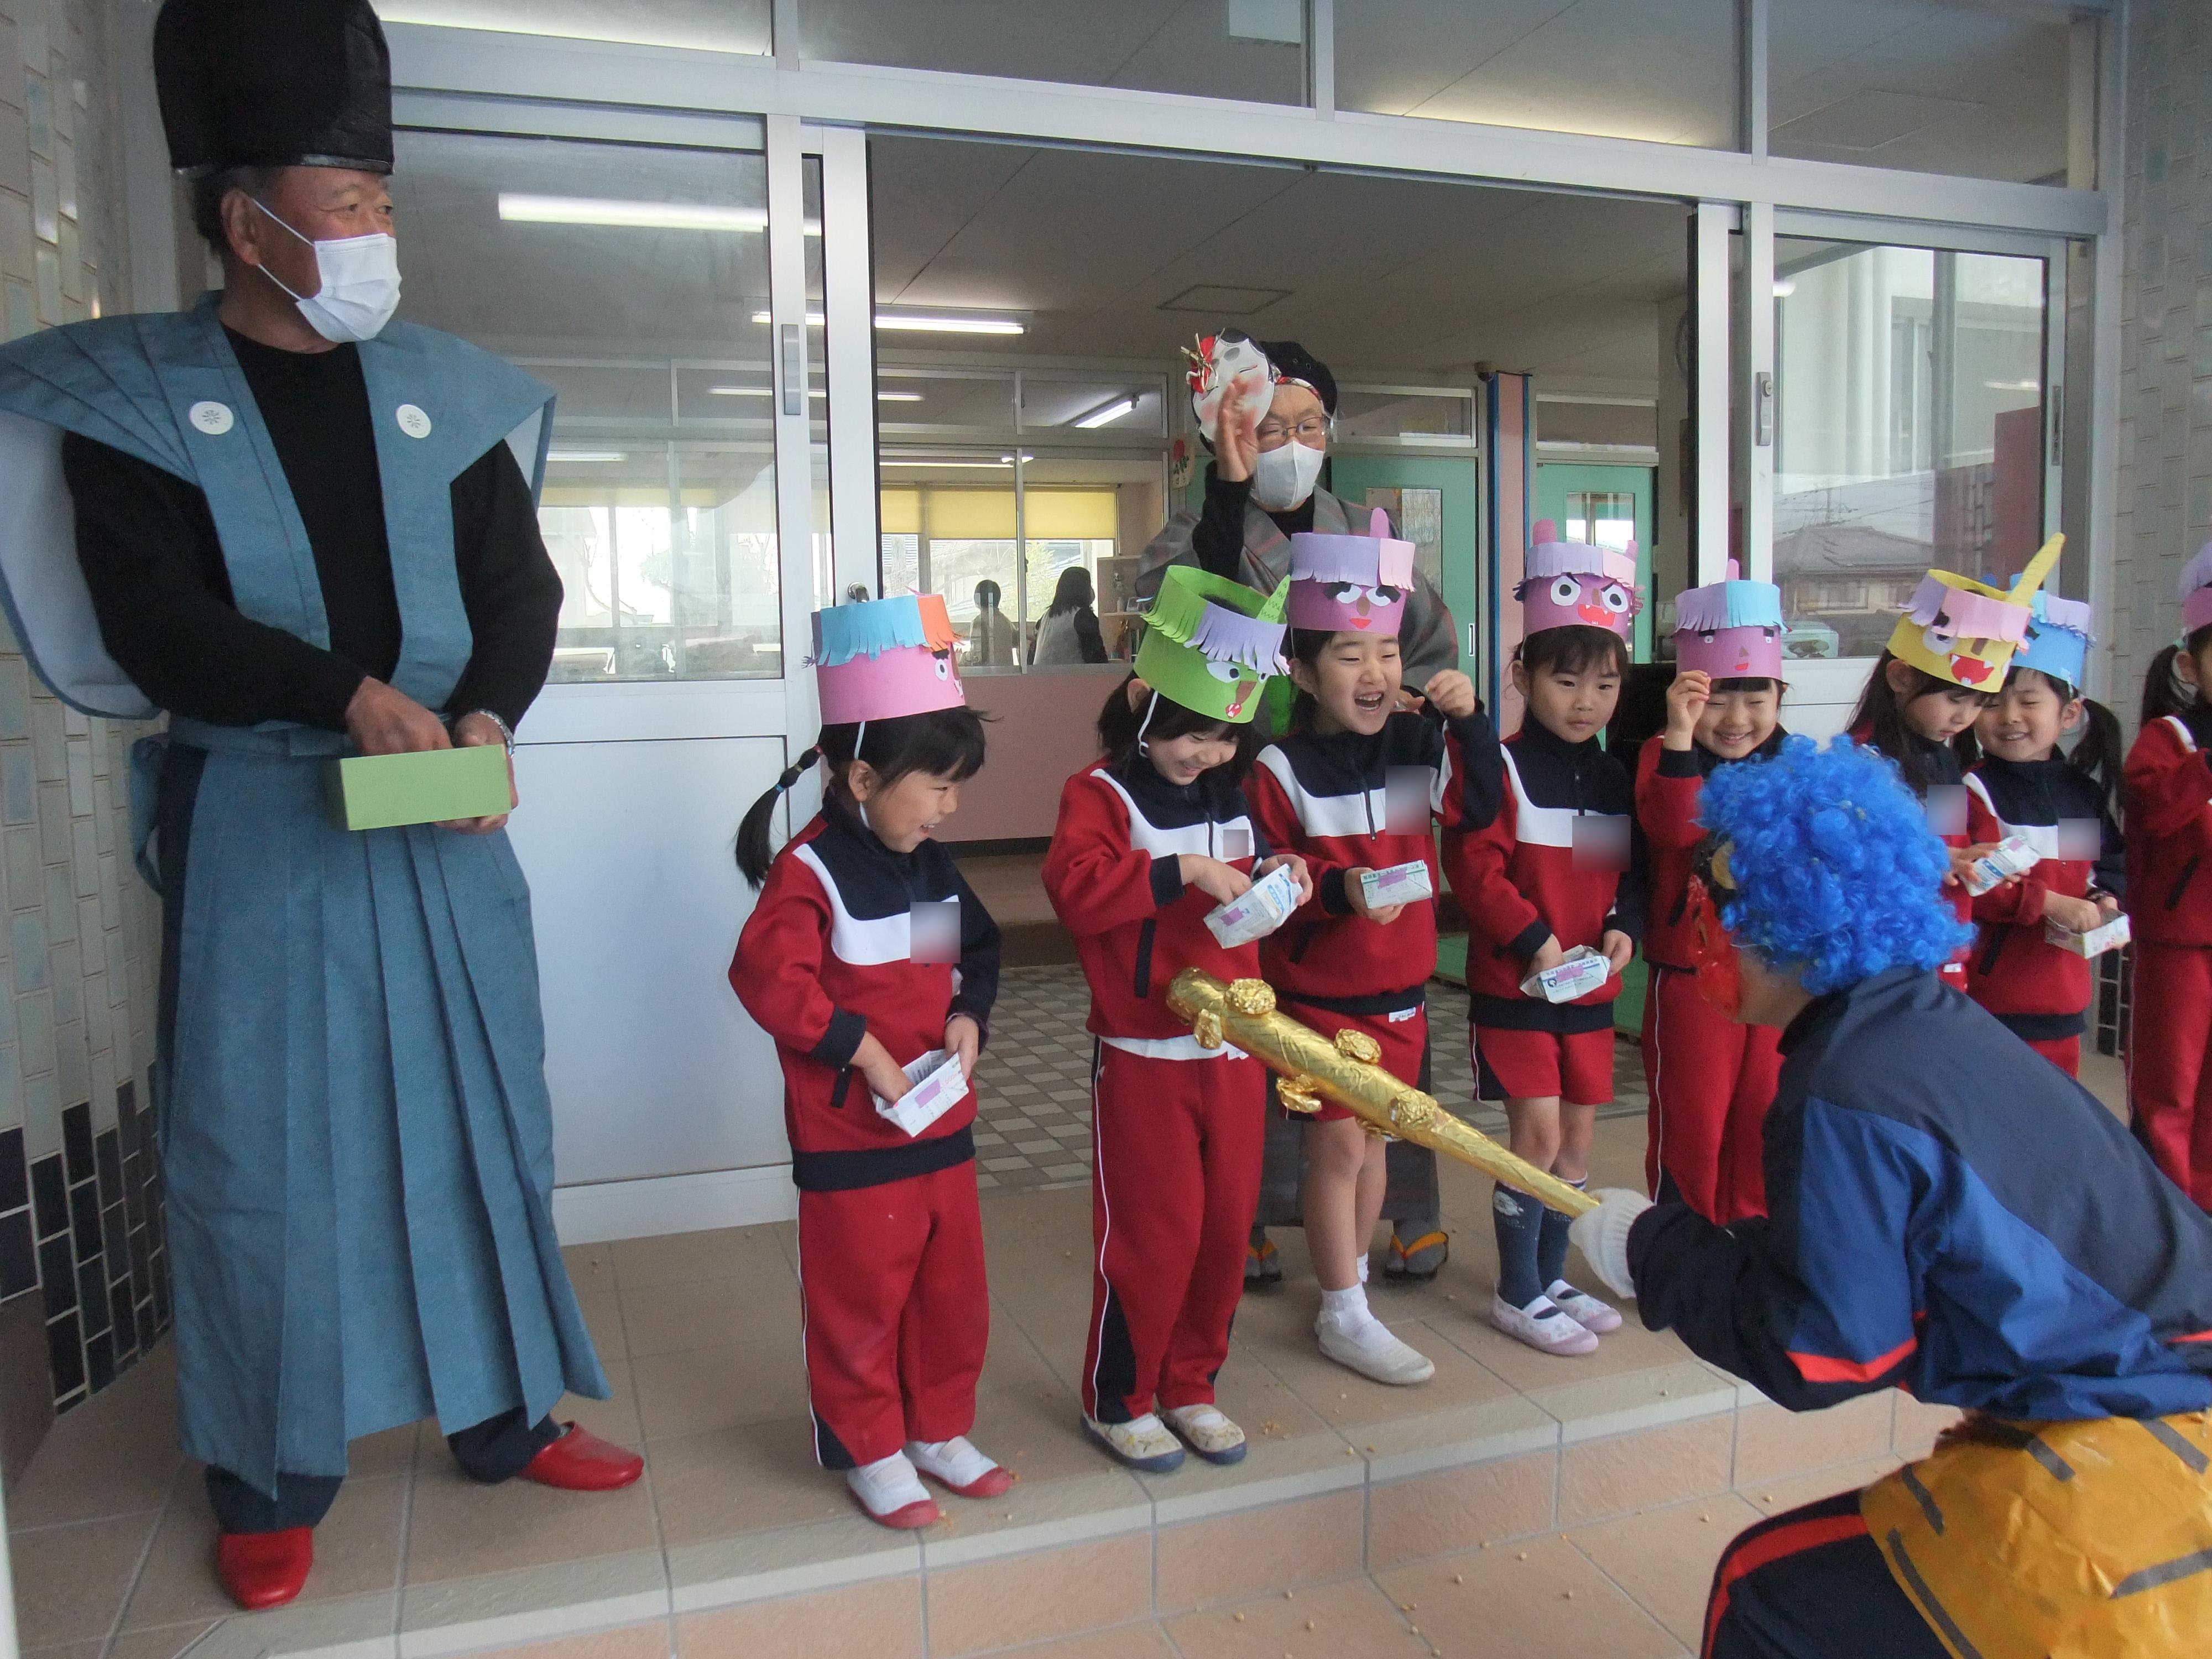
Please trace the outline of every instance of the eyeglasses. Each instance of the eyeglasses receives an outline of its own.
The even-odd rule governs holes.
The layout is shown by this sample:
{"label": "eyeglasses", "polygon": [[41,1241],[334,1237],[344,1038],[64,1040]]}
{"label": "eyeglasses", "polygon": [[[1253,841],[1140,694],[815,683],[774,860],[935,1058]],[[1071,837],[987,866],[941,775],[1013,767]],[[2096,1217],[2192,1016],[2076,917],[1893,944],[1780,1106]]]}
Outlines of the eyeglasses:
{"label": "eyeglasses", "polygon": [[1320,447],[1328,435],[1333,422],[1326,417],[1316,416],[1304,421],[1293,427],[1277,422],[1263,422],[1256,427],[1255,435],[1261,447],[1274,448],[1292,438],[1309,447]]}

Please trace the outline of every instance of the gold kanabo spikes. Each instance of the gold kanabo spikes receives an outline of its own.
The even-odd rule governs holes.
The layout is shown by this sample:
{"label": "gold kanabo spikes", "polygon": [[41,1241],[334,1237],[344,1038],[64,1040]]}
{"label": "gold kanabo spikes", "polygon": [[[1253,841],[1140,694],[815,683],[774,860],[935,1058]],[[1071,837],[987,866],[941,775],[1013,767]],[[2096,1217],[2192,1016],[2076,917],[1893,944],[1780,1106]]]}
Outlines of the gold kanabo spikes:
{"label": "gold kanabo spikes", "polygon": [[1365,1034],[1343,1030],[1334,1041],[1277,1010],[1273,989],[1261,980],[1241,979],[1227,984],[1201,969],[1190,967],[1177,974],[1168,989],[1168,1006],[1190,1024],[1200,1044],[1211,1049],[1227,1042],[1256,1057],[1286,1080],[1278,1092],[1293,1110],[1311,1110],[1323,1096],[1352,1111],[1370,1132],[1405,1139],[1456,1158],[1565,1214],[1577,1216],[1599,1207],[1589,1195],[1526,1162],[1444,1109],[1431,1096],[1407,1085],[1375,1063],[1379,1049]]}

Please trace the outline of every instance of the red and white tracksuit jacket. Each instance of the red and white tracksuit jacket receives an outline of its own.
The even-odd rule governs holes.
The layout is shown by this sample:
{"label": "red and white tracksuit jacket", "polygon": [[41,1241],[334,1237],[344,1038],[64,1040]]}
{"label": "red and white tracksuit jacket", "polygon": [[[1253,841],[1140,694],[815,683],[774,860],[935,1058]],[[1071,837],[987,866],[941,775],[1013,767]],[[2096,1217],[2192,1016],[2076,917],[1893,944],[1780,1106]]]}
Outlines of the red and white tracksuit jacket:
{"label": "red and white tracksuit jacket", "polygon": [[2130,752],[2124,768],[2128,910],[2133,942],[2133,1013],[2129,1049],[2130,1097],[2135,1131],[2165,1173],[2203,1208],[2212,1209],[2212,775],[2198,732],[2179,717],[2168,716],[2144,726]]}
{"label": "red and white tracksuit jacket", "polygon": [[[939,1442],[969,1431],[988,1333],[988,1303],[973,1160],[974,1091],[914,1139],[876,1111],[870,1086],[849,1064],[863,1037],[871,1034],[902,1065],[944,1046],[946,1021],[964,1012],[986,1029],[999,978],[1000,932],[942,846],[929,841],[907,855],[894,854],[834,796],[775,860],[738,941],[728,977],[745,1010],[776,1042],[799,1207],[799,1228],[805,1353],[817,1460],[833,1469],[877,1462],[912,1440]],[[957,904],[958,962],[914,961],[916,905]]]}
{"label": "red and white tracksuit jacket", "polygon": [[[1967,775],[1970,842],[1979,845],[2017,836],[2035,848],[2039,860],[2017,881],[2002,884],[1972,902],[1977,933],[1968,963],[1968,994],[2009,1029],[2071,1075],[2078,1075],[2080,1040],[2094,987],[2091,962],[2051,945],[2045,939],[2043,909],[2050,893],[2081,898],[2095,892],[2124,892],[2124,847],[2096,783],[2062,757],[2019,764],[1990,755]],[[2086,851],[2093,837],[2098,850],[2094,858],[2061,854]]]}
{"label": "red and white tracksuit jacket", "polygon": [[[1420,860],[1427,866],[1432,894],[1443,891],[1433,824],[1494,813],[1504,769],[1489,717],[1479,708],[1465,720],[1441,720],[1431,712],[1394,711],[1377,734],[1293,732],[1264,750],[1246,787],[1256,819],[1272,843],[1304,857],[1313,878],[1315,897],[1260,945],[1263,975],[1276,989],[1286,1013],[1327,1032],[1353,1026],[1371,1035],[1382,1048],[1382,1066],[1402,1081],[1425,1089],[1427,1048],[1425,988],[1437,962],[1436,900],[1409,903],[1392,922],[1379,925],[1354,912],[1346,895],[1346,872]],[[1347,1118],[1348,1110],[1324,1103],[1319,1117]]]}
{"label": "red and white tracksuit jacket", "polygon": [[[1650,904],[1643,950],[1650,970],[1640,1036],[1650,1100],[1646,1179],[1654,1195],[1679,1196],[1705,1217],[1723,1225],[1765,1212],[1761,1126],[1779,1075],[1778,1030],[1738,1024],[1705,1001],[1695,988],[1688,888],[1693,859],[1705,833],[1697,818],[1703,780],[1727,761],[1699,745],[1674,751],[1656,738],[1645,743],[1639,758],[1635,798],[1638,823],[1646,849]],[[1778,752],[1787,734],[1778,727],[1754,754],[1762,759]]]}
{"label": "red and white tracksuit jacket", "polygon": [[[1907,732],[1925,781],[1920,793],[1930,826],[1948,849],[1955,850],[1974,844],[1967,834],[1968,813],[1962,769],[1955,753],[1949,745]],[[1961,884],[1946,879],[1939,894],[1961,923],[1972,924],[1973,900]],[[1944,983],[1963,992],[1966,988],[1970,945],[1964,947],[1939,969]],[[1856,742],[1872,748],[1870,730],[1861,726],[1847,734]]]}
{"label": "red and white tracksuit jacket", "polygon": [[1084,1412],[1100,1423],[1126,1423],[1155,1410],[1213,1402],[1213,1378],[1225,1358],[1260,1184],[1266,1082],[1261,1063],[1229,1048],[1205,1050],[1164,1002],[1168,981],[1185,967],[1199,967],[1226,981],[1258,974],[1258,945],[1224,950],[1203,922],[1218,901],[1182,880],[1180,854],[1198,854],[1249,873],[1267,851],[1236,783],[1218,769],[1186,787],[1172,785],[1141,755],[1121,764],[1096,763],[1067,780],[1042,878],[1058,916],[1074,936],[1091,995],[1088,1029],[1094,1035],[1093,1296],[1080,1389]]}

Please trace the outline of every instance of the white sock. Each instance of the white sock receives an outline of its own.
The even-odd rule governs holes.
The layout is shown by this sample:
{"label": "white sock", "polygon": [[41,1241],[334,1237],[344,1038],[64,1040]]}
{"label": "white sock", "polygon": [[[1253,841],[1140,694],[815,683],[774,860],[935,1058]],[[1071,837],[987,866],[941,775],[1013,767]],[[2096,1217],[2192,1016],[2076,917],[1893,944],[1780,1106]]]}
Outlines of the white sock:
{"label": "white sock", "polygon": [[1337,1322],[1340,1328],[1348,1332],[1371,1318],[1365,1296],[1364,1285],[1356,1285],[1341,1290],[1323,1290],[1322,1313]]}
{"label": "white sock", "polygon": [[1363,1253],[1357,1260],[1358,1281],[1360,1285],[1364,1286],[1369,1281],[1369,1256]]}

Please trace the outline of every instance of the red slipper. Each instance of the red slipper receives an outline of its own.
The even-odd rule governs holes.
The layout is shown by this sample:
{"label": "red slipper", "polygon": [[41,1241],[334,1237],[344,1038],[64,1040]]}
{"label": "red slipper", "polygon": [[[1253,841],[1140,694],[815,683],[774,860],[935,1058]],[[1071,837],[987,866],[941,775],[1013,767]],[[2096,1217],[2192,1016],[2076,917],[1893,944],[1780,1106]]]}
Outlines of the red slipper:
{"label": "red slipper", "polygon": [[543,1448],[520,1472],[520,1477],[557,1489],[586,1492],[607,1492],[625,1488],[640,1480],[644,1467],[641,1456],[569,1423],[561,1438]]}
{"label": "red slipper", "polygon": [[884,1527],[902,1530],[923,1528],[934,1524],[942,1518],[941,1512],[933,1500],[926,1499],[908,1504],[887,1514],[879,1515],[868,1508],[857,1493],[853,1493],[854,1501],[870,1519]]}
{"label": "red slipper", "polygon": [[221,1534],[217,1541],[217,1572],[225,1589],[240,1608],[250,1611],[268,1609],[287,1604],[300,1594],[313,1566],[313,1528],[301,1527],[266,1533]]}

